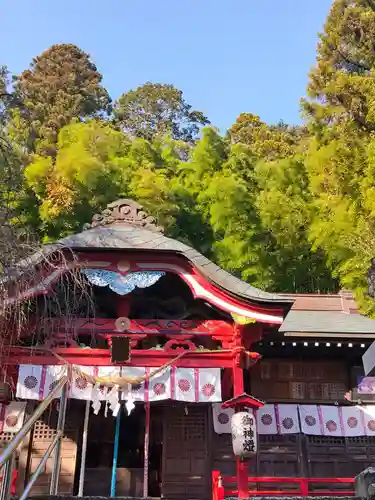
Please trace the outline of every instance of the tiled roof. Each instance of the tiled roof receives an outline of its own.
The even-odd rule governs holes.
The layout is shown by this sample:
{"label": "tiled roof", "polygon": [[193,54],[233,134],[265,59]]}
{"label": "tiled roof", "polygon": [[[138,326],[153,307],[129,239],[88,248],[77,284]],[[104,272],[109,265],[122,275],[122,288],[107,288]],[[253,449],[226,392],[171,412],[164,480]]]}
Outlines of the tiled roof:
{"label": "tiled roof", "polygon": [[361,315],[352,293],[344,290],[336,294],[289,294],[283,295],[291,298],[294,297],[294,303],[279,330],[282,333],[294,335],[303,334],[315,335],[334,334],[335,336],[368,335],[375,335],[375,321],[365,316]]}
{"label": "tiled roof", "polygon": [[320,334],[324,333],[333,334],[375,334],[375,321],[365,316],[358,314],[350,314],[338,311],[306,311],[290,310],[279,330],[281,333],[315,333]]}

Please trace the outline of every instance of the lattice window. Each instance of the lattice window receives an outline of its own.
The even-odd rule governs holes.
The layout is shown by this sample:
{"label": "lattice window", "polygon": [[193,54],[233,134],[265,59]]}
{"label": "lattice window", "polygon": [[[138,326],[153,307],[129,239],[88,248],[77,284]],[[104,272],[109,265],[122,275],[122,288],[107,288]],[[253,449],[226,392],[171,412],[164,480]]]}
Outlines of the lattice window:
{"label": "lattice window", "polygon": [[56,435],[56,431],[54,428],[50,427],[50,425],[42,421],[38,420],[35,424],[34,429],[34,439],[39,440],[52,440],[55,436]]}
{"label": "lattice window", "polygon": [[259,441],[262,445],[262,443],[267,444],[295,444],[297,443],[299,438],[297,434],[292,434],[288,435],[282,435],[284,436],[276,435],[260,435],[259,437]]}
{"label": "lattice window", "polygon": [[311,383],[309,384],[308,385],[308,389],[309,399],[316,400],[328,400],[329,398],[329,384],[323,383]]}
{"label": "lattice window", "polygon": [[167,434],[167,439],[173,440],[178,439],[185,442],[198,441],[204,441],[206,436],[206,415],[201,412],[196,412],[189,408],[187,414],[176,415],[168,424],[170,430]]}
{"label": "lattice window", "polygon": [[290,389],[291,395],[293,399],[301,400],[305,399],[306,395],[306,384],[301,382],[291,382],[290,385]]}
{"label": "lattice window", "polygon": [[317,445],[332,446],[336,446],[340,445],[344,446],[345,442],[345,438],[336,437],[322,436],[306,436],[306,437],[308,444]]}
{"label": "lattice window", "polygon": [[375,445],[375,437],[373,436],[358,436],[354,437],[350,437],[346,438],[348,446],[349,445],[356,445],[371,446]]}
{"label": "lattice window", "polygon": [[0,447],[3,447],[13,439],[15,435],[14,433],[7,432],[4,432],[0,433]]}
{"label": "lattice window", "polygon": [[346,390],[345,389],[345,385],[341,383],[333,383],[329,384],[329,389],[330,399],[338,399],[336,400],[342,399],[345,395]]}

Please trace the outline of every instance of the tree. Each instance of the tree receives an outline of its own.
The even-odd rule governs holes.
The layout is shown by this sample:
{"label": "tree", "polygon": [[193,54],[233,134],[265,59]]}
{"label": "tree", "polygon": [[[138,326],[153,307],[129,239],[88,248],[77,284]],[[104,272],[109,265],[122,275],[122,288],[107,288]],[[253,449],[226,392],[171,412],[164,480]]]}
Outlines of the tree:
{"label": "tree", "polygon": [[3,129],[7,122],[9,117],[9,109],[13,101],[13,97],[12,93],[9,89],[10,79],[9,72],[6,66],[2,66],[0,69],[0,126],[2,135],[4,135],[4,131]]}
{"label": "tree", "polygon": [[342,287],[351,289],[359,300],[364,313],[375,312],[374,304],[366,296],[366,272],[375,247],[374,179],[373,160],[375,121],[375,50],[373,42],[375,34],[375,4],[369,0],[336,0],[328,16],[318,47],[317,65],[311,73],[308,88],[308,99],[302,103],[309,120],[309,128],[313,134],[306,157],[306,164],[309,180],[309,187],[313,197],[313,216],[310,228],[310,237],[315,249],[322,249],[325,253],[334,275],[339,279]]}
{"label": "tree", "polygon": [[316,67],[311,71],[308,87],[308,96],[310,100],[303,101],[305,112],[315,120],[314,131],[318,132],[318,126],[327,125],[344,125],[352,122],[359,129],[367,133],[375,130],[375,85],[374,80],[375,58],[375,49],[373,41],[375,37],[375,3],[371,0],[335,0],[327,19],[323,32],[320,37]]}
{"label": "tree", "polygon": [[319,248],[314,250],[309,239],[311,225],[314,213],[312,204],[313,196],[309,189],[309,181],[305,163],[305,155],[298,154],[293,157],[280,160],[276,162],[258,162],[255,169],[255,175],[258,191],[255,204],[263,229],[267,233],[262,248],[264,265],[268,270],[271,282],[270,286],[274,291],[285,292],[291,291],[300,293],[317,292],[334,292],[337,287],[337,282],[333,277],[328,265],[326,254]]}
{"label": "tree", "polygon": [[260,120],[259,116],[254,115],[250,113],[241,113],[236,120],[236,121],[228,131],[228,135],[232,143],[236,144],[240,143],[249,146],[249,150],[257,157],[267,161],[289,157],[295,153],[297,147],[306,133],[303,127],[290,127],[281,122],[279,124],[270,126]]}
{"label": "tree", "polygon": [[209,121],[202,112],[194,110],[183,98],[183,93],[172,85],[147,83],[122,95],[115,108],[115,120],[122,130],[132,136],[152,140],[155,136],[169,134],[175,139],[190,142],[196,140],[201,127],[207,125]]}
{"label": "tree", "polygon": [[124,178],[122,169],[125,165],[121,162],[129,147],[129,143],[121,132],[115,131],[109,124],[94,120],[89,122],[71,124],[62,128],[59,133],[56,158],[49,156],[35,155],[33,161],[25,168],[25,176],[27,187],[32,190],[39,203],[39,214],[42,225],[42,232],[48,240],[53,240],[70,233],[79,231],[84,223],[90,220],[93,214],[107,204],[117,198],[122,191]]}
{"label": "tree", "polygon": [[26,70],[15,81],[15,93],[22,104],[12,112],[12,132],[15,139],[32,153],[36,152],[51,155],[55,154],[58,134],[60,129],[73,120],[81,120],[96,116],[108,111],[110,102],[109,94],[101,85],[102,77],[86,53],[73,44],[58,44],[52,46],[32,61],[30,69]]}

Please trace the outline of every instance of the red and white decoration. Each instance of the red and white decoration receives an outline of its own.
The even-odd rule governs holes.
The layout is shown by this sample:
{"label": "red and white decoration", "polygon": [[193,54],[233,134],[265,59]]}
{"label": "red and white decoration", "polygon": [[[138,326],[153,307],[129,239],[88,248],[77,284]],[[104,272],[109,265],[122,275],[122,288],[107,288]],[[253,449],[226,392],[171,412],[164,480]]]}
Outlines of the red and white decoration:
{"label": "red and white decoration", "polygon": [[363,407],[363,425],[366,437],[367,436],[374,436],[375,434],[375,406],[366,406],[368,407]]}
{"label": "red and white decoration", "polygon": [[360,436],[363,435],[363,429],[364,415],[358,406],[350,406],[346,407],[341,407],[341,415],[344,435],[348,437]]}
{"label": "red and white decoration", "polygon": [[[46,377],[45,378],[44,389],[44,397],[46,397],[55,387],[58,381],[65,375],[67,375],[67,367],[64,365],[52,365],[52,366],[43,367],[46,369],[42,371],[42,378]],[[61,394],[61,390],[57,393],[56,398],[59,398]]]}
{"label": "red and white decoration", "polygon": [[45,393],[46,367],[30,365],[19,365],[19,374],[16,393],[16,397],[23,399],[40,400],[44,398],[49,392],[47,387],[46,394]]}
{"label": "red and white decoration", "polygon": [[229,408],[225,409],[221,408],[221,403],[216,403],[212,405],[213,411],[213,417],[214,429],[217,434],[231,433],[231,419],[234,413],[234,408]]}
{"label": "red and white decoration", "polygon": [[318,410],[323,429],[323,434],[326,436],[338,437],[343,436],[342,418],[341,417],[342,412],[339,412],[339,406],[330,406],[322,405],[318,406]]}
{"label": "red and white decoration", "polygon": [[146,385],[145,392],[145,397],[146,401],[158,401],[168,399],[170,399],[172,395],[171,390],[171,383],[170,368],[168,367],[160,373],[148,380],[148,391]]}
{"label": "red and white decoration", "polygon": [[[267,404],[256,411],[258,434],[264,435],[302,433],[310,435],[317,435],[339,437],[375,436],[375,405],[359,406],[347,406],[343,407],[324,405]],[[226,419],[222,415],[229,410],[222,410],[220,405],[213,405],[214,430],[218,433],[230,433],[230,428],[219,421],[219,416],[223,423]]]}
{"label": "red and white decoration", "polygon": [[[69,397],[73,399],[92,400],[92,394],[93,386],[88,382],[87,378],[83,375],[79,375],[73,371],[73,378],[72,382],[70,386]],[[79,370],[92,376],[96,375],[95,371],[95,367],[78,366]],[[19,379],[17,386],[20,383]]]}
{"label": "red and white decoration", "polygon": [[[142,367],[125,367],[127,366],[121,368],[121,375],[125,377],[138,379],[146,375],[146,368]],[[131,391],[131,395],[134,401],[145,401],[145,383],[133,385],[129,384],[129,391]],[[125,391],[123,391],[120,399],[127,399],[127,395]]]}
{"label": "red and white decoration", "polygon": [[263,407],[258,409],[257,414],[258,433],[263,435],[274,434],[278,434],[278,429],[276,417],[276,410],[275,405],[271,404],[265,404]]}
{"label": "red and white decoration", "polygon": [[277,422],[280,434],[292,434],[299,433],[300,429],[298,413],[298,409],[297,405],[279,404],[275,406]]}
{"label": "red and white decoration", "polygon": [[22,428],[24,421],[25,416],[26,402],[12,402],[8,405],[4,405],[0,404],[0,432],[16,433]]}
{"label": "red and white decoration", "polygon": [[322,435],[322,425],[319,413],[318,406],[316,405],[298,405],[298,407],[300,418],[301,432],[305,434],[312,435]]}
{"label": "red and white decoration", "polygon": [[[156,401],[170,399],[189,402],[221,402],[221,377],[219,368],[200,368],[202,369],[168,367],[163,372],[159,373],[150,379],[140,384],[131,386],[123,391],[121,398],[127,400],[130,388],[132,397],[136,401]],[[65,372],[61,366],[48,366],[20,365],[16,394],[18,398],[42,400],[49,394],[52,386]],[[79,366],[81,372],[96,376],[120,375],[135,378],[152,372],[156,368],[128,367],[107,367]],[[77,374],[73,369],[73,378],[70,389],[69,396],[74,399],[93,400],[93,387],[84,376]],[[98,399],[99,395],[95,394],[94,399]],[[102,399],[106,399],[104,393]]]}

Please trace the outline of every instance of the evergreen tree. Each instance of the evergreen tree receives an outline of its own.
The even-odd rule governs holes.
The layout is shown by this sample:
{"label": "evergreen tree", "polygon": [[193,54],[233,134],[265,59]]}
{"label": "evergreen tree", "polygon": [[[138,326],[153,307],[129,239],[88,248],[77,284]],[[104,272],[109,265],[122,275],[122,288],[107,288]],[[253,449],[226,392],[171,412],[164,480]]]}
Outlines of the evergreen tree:
{"label": "evergreen tree", "polygon": [[122,95],[115,108],[115,120],[122,130],[133,137],[137,137],[152,140],[155,136],[169,134],[175,139],[191,142],[197,139],[201,127],[208,124],[209,120],[199,111],[193,110],[191,105],[184,100],[182,92],[171,85],[147,82],[143,85]]}
{"label": "evergreen tree", "polygon": [[284,158],[293,155],[297,147],[305,136],[306,132],[303,127],[290,127],[281,122],[278,124],[270,126],[261,121],[259,117],[250,113],[243,113],[238,116],[236,121],[228,131],[229,137],[232,143],[239,143],[246,144],[251,152],[259,158],[266,160],[272,160]]}
{"label": "evergreen tree", "polygon": [[101,85],[102,77],[88,55],[76,46],[71,44],[58,44],[52,46],[32,61],[30,69],[26,70],[15,80],[15,93],[22,105],[12,111],[12,131],[14,138],[30,152],[36,152],[51,155],[55,155],[58,133],[61,128],[73,120],[80,120],[96,116],[108,110],[110,101],[107,91]]}
{"label": "evergreen tree", "polygon": [[311,140],[306,159],[310,190],[313,196],[313,217],[310,229],[310,236],[315,248],[324,250],[334,274],[339,278],[341,286],[353,290],[360,301],[364,311],[369,312],[374,306],[366,297],[366,271],[375,246],[375,213],[372,206],[374,181],[372,163],[373,135],[375,124],[375,87],[374,82],[375,60],[374,38],[375,32],[375,6],[371,1],[359,0],[336,0],[329,14],[318,48],[317,65],[311,73],[308,89],[308,98],[303,104],[313,136]]}

